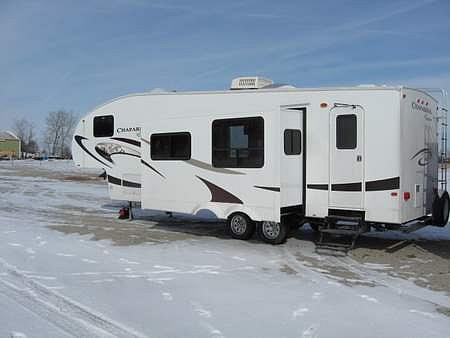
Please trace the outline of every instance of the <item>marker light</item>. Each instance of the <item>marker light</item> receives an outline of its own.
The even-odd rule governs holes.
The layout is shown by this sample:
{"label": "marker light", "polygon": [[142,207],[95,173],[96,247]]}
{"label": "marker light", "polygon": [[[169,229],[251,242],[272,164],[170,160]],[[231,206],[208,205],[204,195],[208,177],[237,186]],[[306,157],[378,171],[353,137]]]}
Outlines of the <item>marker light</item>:
{"label": "marker light", "polygon": [[323,102],[320,104],[321,109],[322,108],[325,108],[329,105],[327,103]]}
{"label": "marker light", "polygon": [[391,192],[391,196],[393,197],[397,197],[398,195],[398,193],[396,192]]}
{"label": "marker light", "polygon": [[404,201],[408,201],[411,197],[411,196],[410,192],[404,192],[403,196],[404,200]]}

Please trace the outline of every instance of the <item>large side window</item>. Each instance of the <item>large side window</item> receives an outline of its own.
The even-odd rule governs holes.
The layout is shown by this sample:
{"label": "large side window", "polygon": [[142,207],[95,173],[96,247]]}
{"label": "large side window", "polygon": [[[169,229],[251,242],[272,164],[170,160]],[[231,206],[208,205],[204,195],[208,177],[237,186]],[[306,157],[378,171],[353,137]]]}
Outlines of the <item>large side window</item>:
{"label": "large side window", "polygon": [[338,115],[336,118],[336,145],[337,149],[355,149],[357,146],[357,118],[355,114],[347,114],[345,115]]}
{"label": "large side window", "polygon": [[286,155],[297,155],[301,154],[301,131],[297,129],[286,129],[284,132],[284,151]]}
{"label": "large side window", "polygon": [[261,117],[252,117],[250,118],[222,119],[213,121],[212,126],[212,163],[214,167],[239,168],[261,168],[264,164],[264,119]]}
{"label": "large side window", "polygon": [[108,137],[113,136],[114,132],[114,118],[111,114],[106,116],[98,116],[94,117],[93,124],[93,129],[94,137]]}
{"label": "large side window", "polygon": [[191,157],[191,137],[190,133],[186,132],[180,132],[176,133],[170,133],[152,134],[150,142],[151,154],[151,160],[189,160]]}

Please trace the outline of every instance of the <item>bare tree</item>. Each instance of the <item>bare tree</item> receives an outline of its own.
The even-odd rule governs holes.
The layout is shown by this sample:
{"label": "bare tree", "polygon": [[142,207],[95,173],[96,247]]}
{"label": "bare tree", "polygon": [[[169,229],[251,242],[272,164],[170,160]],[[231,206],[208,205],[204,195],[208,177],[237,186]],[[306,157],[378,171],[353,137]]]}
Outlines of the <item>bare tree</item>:
{"label": "bare tree", "polygon": [[38,147],[35,138],[35,125],[31,122],[24,118],[14,120],[12,128],[17,137],[19,137],[22,143],[22,151],[26,153],[34,153],[38,151]]}
{"label": "bare tree", "polygon": [[77,120],[75,114],[62,110],[50,112],[46,119],[46,129],[44,137],[44,142],[47,147],[49,154],[60,157],[70,157],[70,143]]}

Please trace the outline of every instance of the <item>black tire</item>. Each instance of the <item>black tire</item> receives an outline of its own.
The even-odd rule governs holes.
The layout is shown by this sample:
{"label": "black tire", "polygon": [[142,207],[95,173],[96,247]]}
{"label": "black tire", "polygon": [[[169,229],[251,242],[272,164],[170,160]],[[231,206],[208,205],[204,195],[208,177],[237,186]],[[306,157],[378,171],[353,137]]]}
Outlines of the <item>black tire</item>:
{"label": "black tire", "polygon": [[319,230],[320,224],[318,223],[312,223],[310,222],[308,223],[311,229],[315,232],[319,232]]}
{"label": "black tire", "polygon": [[227,223],[227,227],[228,231],[233,238],[241,240],[248,240],[254,234],[256,225],[254,221],[251,220],[248,216],[243,213],[234,213],[228,217]]}
{"label": "black tire", "polygon": [[447,225],[449,217],[450,203],[449,193],[446,190],[440,198],[437,194],[435,197],[435,199],[432,206],[432,217],[433,225],[439,226],[440,227],[444,227]]}
{"label": "black tire", "polygon": [[289,225],[285,223],[281,222],[280,223],[276,222],[259,222],[257,229],[258,237],[263,241],[267,243],[276,245],[277,244],[281,244],[285,242],[289,233],[290,229]]}
{"label": "black tire", "polygon": [[292,215],[288,215],[282,216],[281,221],[281,222],[286,224],[289,226],[289,230],[291,231],[295,231],[302,227],[304,223],[302,217],[298,215],[294,214],[290,214]]}

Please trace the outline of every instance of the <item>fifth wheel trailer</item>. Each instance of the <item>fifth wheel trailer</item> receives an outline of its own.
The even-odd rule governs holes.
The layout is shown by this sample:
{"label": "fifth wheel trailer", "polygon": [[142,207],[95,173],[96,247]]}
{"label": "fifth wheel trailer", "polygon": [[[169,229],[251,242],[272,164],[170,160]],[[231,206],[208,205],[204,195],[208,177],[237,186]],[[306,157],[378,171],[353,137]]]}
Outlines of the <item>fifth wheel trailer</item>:
{"label": "fifth wheel trailer", "polygon": [[[445,158],[445,152],[440,153],[439,127],[446,124],[446,108],[425,91],[403,87],[372,86],[366,87],[301,89],[287,86],[260,85],[258,77],[234,80],[232,90],[208,92],[168,92],[131,95],[114,100],[91,113],[80,124],[74,137],[73,149],[75,162],[80,166],[108,164],[111,168],[105,168],[110,178],[109,184],[135,192],[135,200],[140,200],[143,208],[194,214],[208,214],[227,221],[232,237],[246,239],[257,229],[262,239],[270,243],[283,243],[293,222],[309,222],[323,233],[358,234],[371,228],[399,229],[411,224],[444,226],[448,219],[449,201],[444,176],[439,176],[439,165]],[[110,152],[110,158],[95,149],[96,144],[113,142],[135,144],[133,151]],[[114,164],[117,171],[118,178],[113,175]],[[134,137],[123,137],[123,131]]]}

